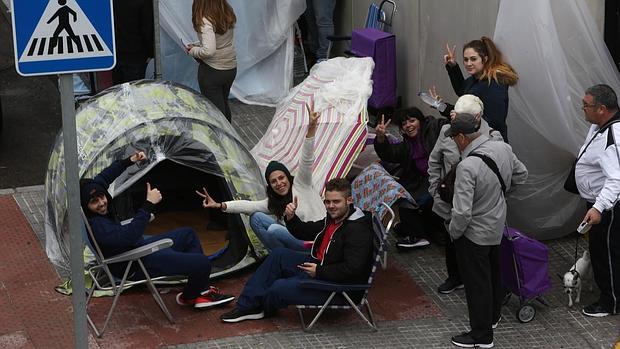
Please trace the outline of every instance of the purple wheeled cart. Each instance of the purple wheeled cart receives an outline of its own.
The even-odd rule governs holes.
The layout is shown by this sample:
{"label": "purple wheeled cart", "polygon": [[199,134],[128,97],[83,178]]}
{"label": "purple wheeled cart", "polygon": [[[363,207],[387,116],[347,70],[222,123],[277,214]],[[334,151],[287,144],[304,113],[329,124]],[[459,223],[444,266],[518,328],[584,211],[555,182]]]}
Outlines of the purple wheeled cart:
{"label": "purple wheeled cart", "polygon": [[548,249],[544,244],[523,234],[516,229],[507,227],[504,231],[500,247],[500,258],[502,283],[505,288],[510,291],[505,298],[504,304],[506,304],[512,294],[518,295],[520,302],[520,307],[515,315],[520,322],[526,323],[532,320],[536,314],[536,310],[531,304],[533,300],[537,300],[542,304],[548,306],[548,303],[542,298],[542,294],[551,288],[551,284],[548,272]]}
{"label": "purple wheeled cart", "polygon": [[395,35],[372,28],[354,29],[351,38],[351,53],[357,57],[371,57],[375,64],[371,79],[373,82],[373,91],[368,101],[368,106],[376,109],[391,108],[395,107],[397,103],[396,80],[396,63],[395,40]]}

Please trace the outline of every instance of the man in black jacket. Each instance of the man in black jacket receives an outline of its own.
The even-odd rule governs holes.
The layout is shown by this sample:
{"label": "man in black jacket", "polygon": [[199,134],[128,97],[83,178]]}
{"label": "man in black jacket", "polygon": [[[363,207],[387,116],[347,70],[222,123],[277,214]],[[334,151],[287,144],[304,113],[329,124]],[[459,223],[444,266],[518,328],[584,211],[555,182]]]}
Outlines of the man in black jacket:
{"label": "man in black jacket", "polygon": [[352,205],[351,184],[345,179],[332,179],[326,185],[324,202],[328,216],[323,220],[312,222],[302,222],[295,214],[297,197],[286,207],[285,216],[289,230],[294,236],[302,240],[314,240],[311,255],[284,248],[275,248],[247,282],[234,310],[224,314],[219,318],[224,322],[232,323],[247,320],[261,319],[268,314],[292,304],[309,304],[322,305],[327,299],[330,292],[300,288],[299,284],[303,279],[314,278],[333,282],[352,283],[366,283],[371,270],[374,250],[371,217]]}

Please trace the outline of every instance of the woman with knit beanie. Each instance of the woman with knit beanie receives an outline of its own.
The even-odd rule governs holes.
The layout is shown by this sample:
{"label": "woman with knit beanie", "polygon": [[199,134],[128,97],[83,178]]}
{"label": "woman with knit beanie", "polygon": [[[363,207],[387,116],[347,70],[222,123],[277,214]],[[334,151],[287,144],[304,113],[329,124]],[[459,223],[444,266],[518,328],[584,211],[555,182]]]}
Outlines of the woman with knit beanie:
{"label": "woman with knit beanie", "polygon": [[270,251],[278,247],[284,247],[298,251],[310,252],[310,243],[296,238],[290,233],[284,224],[284,214],[288,203],[296,203],[297,207],[295,214],[303,221],[316,221],[325,217],[325,209],[318,191],[312,185],[312,166],[314,162],[314,138],[320,114],[307,108],[309,115],[309,123],[300,158],[299,169],[297,176],[293,177],[285,165],[275,160],[270,162],[266,168],[265,173],[267,198],[260,201],[236,200],[219,203],[212,199],[204,187],[202,192],[197,192],[203,199],[203,208],[216,208],[228,213],[241,213],[250,215],[250,226],[266,248]]}

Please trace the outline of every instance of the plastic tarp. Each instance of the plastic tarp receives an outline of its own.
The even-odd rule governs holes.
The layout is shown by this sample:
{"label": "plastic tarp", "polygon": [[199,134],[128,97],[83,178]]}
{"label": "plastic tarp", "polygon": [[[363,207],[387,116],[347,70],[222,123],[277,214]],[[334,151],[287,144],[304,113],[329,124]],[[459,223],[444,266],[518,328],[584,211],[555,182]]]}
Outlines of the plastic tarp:
{"label": "plastic tarp", "polygon": [[502,0],[500,4],[495,31],[494,40],[520,76],[518,84],[509,89],[510,102],[508,120],[509,138],[516,154],[526,165],[529,171],[527,183],[512,193],[509,203],[509,222],[532,237],[547,239],[565,235],[575,230],[585,213],[585,203],[577,196],[563,190],[563,183],[583,141],[590,125],[585,120],[581,106],[585,89],[593,85],[603,83],[610,85],[616,92],[620,94],[620,79],[600,32],[586,4],[579,0],[530,0],[510,1]]}
{"label": "plastic tarp", "polygon": [[[237,75],[231,90],[232,95],[245,103],[274,106],[287,95],[292,85],[293,71],[293,26],[298,17],[305,11],[306,5],[305,0],[229,0],[238,20],[234,30],[234,44],[237,56]],[[185,53],[183,43],[197,42],[197,36],[192,26],[191,15],[192,0],[176,0],[174,1],[160,1],[162,71],[164,79],[177,82],[199,91],[197,80],[197,63]]]}
{"label": "plastic tarp", "polygon": [[315,162],[313,166],[313,187],[321,191],[329,179],[346,176],[353,163],[363,148],[368,134],[366,125],[368,120],[366,105],[368,99],[372,92],[371,76],[374,65],[372,58],[348,58],[338,57],[316,64],[302,83],[295,87],[276,109],[274,117],[262,139],[251,150],[261,169],[265,169],[269,161],[277,159],[288,167],[293,175],[297,172],[301,148],[306,133],[309,117],[305,105],[313,106],[314,110],[321,113],[315,137]]}
{"label": "plastic tarp", "polygon": [[[147,164],[139,167],[134,165],[127,169],[112,185],[109,190],[112,196],[116,197],[136,182],[155,166],[165,160],[219,177],[228,187],[233,199],[257,200],[265,197],[263,177],[256,162],[235,130],[219,111],[201,95],[182,86],[168,82],[155,82],[143,80],[115,86],[90,99],[81,106],[76,115],[77,130],[78,162],[80,178],[92,178],[116,160],[126,158],[138,149],[145,150],[148,158]],[[59,133],[51,153],[45,183],[45,218],[46,252],[52,262],[68,269],[69,249],[64,158],[62,135]],[[264,248],[251,229],[247,215],[240,215],[250,244],[245,255],[240,256],[236,265],[229,266],[230,271],[255,262],[264,252]]]}

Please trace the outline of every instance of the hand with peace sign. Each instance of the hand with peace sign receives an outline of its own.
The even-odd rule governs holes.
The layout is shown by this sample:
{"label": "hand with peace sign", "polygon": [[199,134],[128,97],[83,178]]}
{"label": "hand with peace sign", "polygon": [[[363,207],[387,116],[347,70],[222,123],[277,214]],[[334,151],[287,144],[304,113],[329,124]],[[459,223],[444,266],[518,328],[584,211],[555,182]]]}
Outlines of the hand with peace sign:
{"label": "hand with peace sign", "polygon": [[292,219],[294,217],[296,209],[297,209],[298,205],[298,200],[297,196],[295,196],[292,203],[287,204],[284,214],[285,216],[287,221]]}
{"label": "hand with peace sign", "polygon": [[202,188],[203,192],[197,191],[196,192],[199,196],[203,198],[203,200],[202,204],[203,208],[213,208],[220,209],[224,206],[223,205],[222,203],[218,203],[213,199],[210,196],[207,191],[205,187]]}
{"label": "hand with peace sign", "polygon": [[309,121],[308,128],[306,136],[306,138],[311,138],[315,135],[318,123],[318,121],[320,117],[320,113],[316,112],[307,103],[306,105],[306,110],[308,111],[309,117]]}
{"label": "hand with peace sign", "polygon": [[430,96],[434,99],[439,102],[443,102],[443,98],[438,94],[436,90],[436,86],[433,85],[428,91]]}
{"label": "hand with peace sign", "polygon": [[386,122],[385,123],[384,116],[385,115],[381,115],[381,120],[377,125],[375,129],[376,137],[376,141],[380,142],[378,143],[383,143],[385,139],[385,135],[387,128],[391,121],[391,119],[390,119]]}
{"label": "hand with peace sign", "polygon": [[158,204],[162,199],[162,195],[159,190],[155,188],[151,188],[151,186],[149,182],[147,182],[147,195],[146,200],[153,204]]}
{"label": "hand with peace sign", "polygon": [[451,50],[450,47],[448,43],[446,43],[446,52],[447,52],[444,56],[444,64],[448,65],[453,66],[457,64],[455,50],[456,52],[456,45],[454,45]]}

